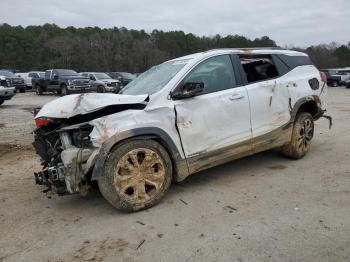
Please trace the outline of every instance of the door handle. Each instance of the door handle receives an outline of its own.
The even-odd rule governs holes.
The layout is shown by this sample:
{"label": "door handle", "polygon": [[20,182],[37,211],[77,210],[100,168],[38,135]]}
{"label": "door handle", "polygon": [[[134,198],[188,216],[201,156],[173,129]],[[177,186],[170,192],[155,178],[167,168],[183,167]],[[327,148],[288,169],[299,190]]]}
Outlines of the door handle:
{"label": "door handle", "polygon": [[231,95],[229,99],[232,101],[237,100],[244,98],[244,95],[237,93],[235,93]]}

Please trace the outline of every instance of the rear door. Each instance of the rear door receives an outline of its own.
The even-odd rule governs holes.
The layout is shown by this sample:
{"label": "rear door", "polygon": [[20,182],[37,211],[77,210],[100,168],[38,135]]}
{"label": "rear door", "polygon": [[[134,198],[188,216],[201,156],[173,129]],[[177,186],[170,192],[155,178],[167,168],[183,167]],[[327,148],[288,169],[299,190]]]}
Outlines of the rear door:
{"label": "rear door", "polygon": [[[256,151],[260,151],[267,148],[259,148],[259,143],[271,143],[271,146],[275,142],[279,143],[281,141],[274,141],[275,137],[277,139],[282,138],[281,134],[277,134],[277,130],[289,122],[290,118],[290,109],[289,111],[290,96],[288,86],[280,76],[281,74],[275,64],[275,59],[270,55],[239,55],[242,68],[245,74],[246,86],[250,102],[251,112],[251,118],[253,138],[255,142],[254,146]],[[276,134],[270,132],[274,132],[276,130]],[[272,136],[268,137],[270,133]]]}
{"label": "rear door", "polygon": [[[221,55],[215,57],[209,58],[199,64],[186,76],[181,85],[187,82],[200,82],[204,83],[204,92],[196,97],[174,101],[177,115],[177,124],[182,141],[185,154],[189,161],[191,172],[201,169],[198,165],[194,168],[195,163],[191,163],[192,159],[215,152],[214,158],[219,158],[230,157],[236,153],[247,152],[251,152],[251,139],[252,135],[251,130],[249,101],[247,91],[244,86],[237,86],[237,79],[233,69],[232,61],[229,55]],[[235,145],[237,145],[237,150],[231,151],[228,155],[220,153],[227,152]]]}

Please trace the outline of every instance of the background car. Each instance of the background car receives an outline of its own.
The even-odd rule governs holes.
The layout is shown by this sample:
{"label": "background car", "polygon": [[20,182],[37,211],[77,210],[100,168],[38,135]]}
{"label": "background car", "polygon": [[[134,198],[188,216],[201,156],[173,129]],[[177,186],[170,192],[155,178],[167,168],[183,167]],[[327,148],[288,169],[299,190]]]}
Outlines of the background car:
{"label": "background car", "polygon": [[24,82],[26,86],[26,88],[31,88],[32,86],[31,78],[28,77],[28,73],[16,73],[17,76],[24,79]]}
{"label": "background car", "polygon": [[108,75],[112,78],[120,81],[122,86],[125,86],[136,78],[137,77],[133,74],[126,72],[109,72]]}
{"label": "background car", "polygon": [[90,79],[91,86],[90,91],[95,91],[101,93],[108,92],[112,92],[117,93],[120,91],[120,87],[121,85],[119,80],[116,80],[112,78],[107,74],[106,73],[92,72],[81,72],[80,74]]}
{"label": "background car", "polygon": [[5,77],[4,76],[0,76],[0,105],[4,103],[5,100],[8,100],[12,98],[15,94],[15,86],[14,88],[11,84],[11,81]]}
{"label": "background car", "polygon": [[26,86],[23,78],[19,77],[18,77],[12,72],[8,70],[0,70],[0,76],[6,77],[5,78],[6,80],[10,80],[12,85],[15,87],[15,90],[20,92],[23,93],[26,91]]}
{"label": "background car", "polygon": [[90,91],[91,83],[90,85],[90,80],[86,77],[79,75],[76,71],[68,69],[51,69],[45,71],[44,78],[40,78],[36,79],[34,77],[32,82],[37,94],[41,95],[45,92],[56,92],[57,94],[68,95],[72,93],[81,93]]}

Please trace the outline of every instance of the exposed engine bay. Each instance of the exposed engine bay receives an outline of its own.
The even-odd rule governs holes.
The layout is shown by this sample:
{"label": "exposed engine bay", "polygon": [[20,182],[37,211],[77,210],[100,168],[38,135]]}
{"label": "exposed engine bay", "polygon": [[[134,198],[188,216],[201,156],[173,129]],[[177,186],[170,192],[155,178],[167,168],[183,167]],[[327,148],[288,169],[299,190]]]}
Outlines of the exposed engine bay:
{"label": "exposed engine bay", "polygon": [[57,127],[57,125],[43,126],[35,130],[35,139],[33,144],[37,153],[41,158],[41,163],[44,167],[43,171],[35,174],[36,183],[47,186],[46,191],[52,191],[60,195],[70,194],[79,192],[85,195],[90,185],[89,177],[85,175],[91,167],[86,163],[89,158],[96,149],[92,145],[89,135],[93,127],[85,123],[78,127]]}
{"label": "exposed engine bay", "polygon": [[[34,111],[35,120],[37,127],[34,131],[34,140],[33,145],[37,153],[40,157],[43,170],[34,174],[36,183],[45,186],[44,193],[51,192],[60,195],[79,193],[86,195],[91,187],[91,175],[99,150],[99,145],[93,144],[90,134],[94,128],[90,121],[129,109],[140,110],[145,107],[145,103],[143,103],[147,96],[129,98],[127,95],[122,98],[114,94],[104,94],[101,96],[98,94],[82,94],[80,95],[72,95],[63,97],[49,103],[42,108]],[[63,107],[66,110],[56,110]]]}

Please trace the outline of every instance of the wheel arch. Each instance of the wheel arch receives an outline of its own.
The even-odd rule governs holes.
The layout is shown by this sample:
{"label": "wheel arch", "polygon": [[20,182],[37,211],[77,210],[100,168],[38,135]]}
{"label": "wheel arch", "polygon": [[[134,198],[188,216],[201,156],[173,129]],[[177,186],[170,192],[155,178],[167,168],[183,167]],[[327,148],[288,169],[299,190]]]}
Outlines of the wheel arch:
{"label": "wheel arch", "polygon": [[318,96],[307,96],[309,97],[304,97],[298,100],[295,104],[291,111],[291,122],[294,122],[298,114],[302,112],[307,112],[311,114],[315,120],[319,119],[323,114],[324,112],[320,107],[320,100]]}
{"label": "wheel arch", "polygon": [[104,175],[104,168],[105,162],[111,150],[121,144],[134,139],[151,139],[156,141],[163,146],[168,153],[173,165],[174,176],[175,181],[181,181],[186,178],[189,174],[189,172],[187,164],[186,159],[182,157],[177,147],[174,142],[168,134],[163,130],[159,128],[153,127],[148,127],[144,128],[138,128],[122,132],[115,135],[106,140],[102,145],[97,156],[93,170],[91,180],[97,180]]}

